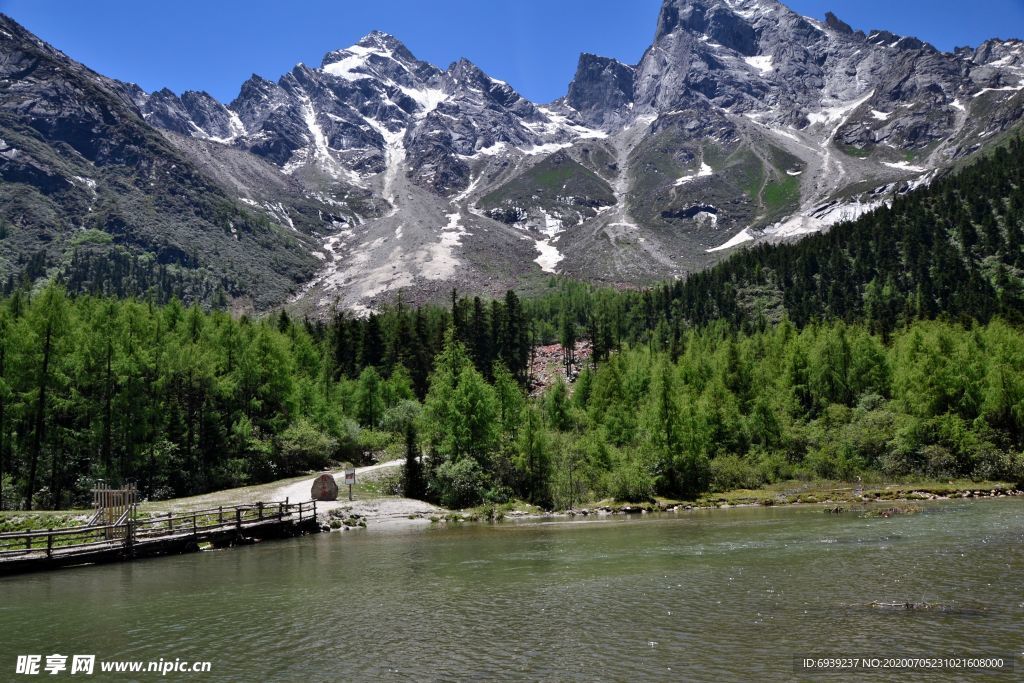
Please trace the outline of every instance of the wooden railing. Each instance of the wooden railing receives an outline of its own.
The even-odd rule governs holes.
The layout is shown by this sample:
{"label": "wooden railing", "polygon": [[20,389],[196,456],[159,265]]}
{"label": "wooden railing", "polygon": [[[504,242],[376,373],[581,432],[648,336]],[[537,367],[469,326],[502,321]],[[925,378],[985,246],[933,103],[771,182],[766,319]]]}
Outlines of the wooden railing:
{"label": "wooden railing", "polygon": [[125,514],[116,524],[84,526],[69,528],[0,533],[0,560],[45,550],[48,557],[56,551],[65,551],[114,548],[122,545],[128,547],[135,543],[166,538],[197,536],[203,533],[242,528],[255,523],[278,521],[302,522],[316,517],[316,501],[291,503],[287,501],[226,506],[133,519]]}
{"label": "wooden railing", "polygon": [[54,549],[72,546],[85,548],[92,546],[108,545],[112,542],[106,537],[108,531],[124,530],[124,525],[95,525],[70,528],[20,532],[12,532],[0,534],[0,558],[14,554],[22,554],[44,550],[50,555]]}

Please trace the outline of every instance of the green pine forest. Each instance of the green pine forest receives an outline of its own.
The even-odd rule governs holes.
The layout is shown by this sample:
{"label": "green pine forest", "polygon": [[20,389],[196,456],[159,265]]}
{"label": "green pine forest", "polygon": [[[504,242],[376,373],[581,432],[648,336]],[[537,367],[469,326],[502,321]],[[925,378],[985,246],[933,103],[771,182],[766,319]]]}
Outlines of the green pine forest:
{"label": "green pine forest", "polygon": [[[159,293],[117,299],[96,293],[105,276],[93,262],[87,288],[70,280],[9,286],[0,303],[0,509],[67,508],[86,505],[95,480],[137,482],[145,497],[162,499],[276,479],[343,462],[363,463],[384,454],[405,458],[403,493],[457,508],[520,499],[547,508],[566,508],[591,500],[690,499],[706,491],[758,486],[791,478],[969,478],[1024,481],[1024,142],[1015,140],[973,164],[860,219],[795,243],[746,249],[706,272],[644,291],[618,292],[553,278],[545,295],[524,300],[511,292],[495,302],[452,295],[450,306],[394,306],[363,319],[341,314],[329,321],[291,319],[284,311],[258,320],[202,308]],[[558,342],[569,348],[586,340],[594,352],[570,385],[560,380],[531,398],[530,358],[536,345]]]}

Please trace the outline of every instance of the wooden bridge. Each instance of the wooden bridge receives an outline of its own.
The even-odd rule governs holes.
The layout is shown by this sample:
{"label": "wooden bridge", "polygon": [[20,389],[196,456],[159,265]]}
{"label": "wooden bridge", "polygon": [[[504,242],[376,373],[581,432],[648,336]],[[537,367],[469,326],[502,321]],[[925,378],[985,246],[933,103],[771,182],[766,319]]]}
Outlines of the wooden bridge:
{"label": "wooden bridge", "polygon": [[89,525],[70,528],[0,533],[0,575],[86,564],[122,561],[139,558],[195,552],[205,543],[218,548],[276,538],[283,538],[319,531],[315,501],[292,503],[287,501],[280,502],[248,504],[161,515],[140,519],[131,514],[124,514],[113,524],[98,524],[96,515]]}

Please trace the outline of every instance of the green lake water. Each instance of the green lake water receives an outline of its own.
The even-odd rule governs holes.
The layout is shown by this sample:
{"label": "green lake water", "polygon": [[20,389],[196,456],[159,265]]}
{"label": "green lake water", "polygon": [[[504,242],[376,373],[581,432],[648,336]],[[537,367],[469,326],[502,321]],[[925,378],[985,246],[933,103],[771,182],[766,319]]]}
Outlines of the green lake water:
{"label": "green lake water", "polygon": [[[964,655],[1015,658],[1016,673],[995,678],[1024,681],[1024,499],[930,503],[919,514],[882,518],[824,514],[820,508],[751,508],[592,520],[421,527],[325,534],[217,552],[0,578],[0,680],[161,680],[160,675],[14,676],[16,654],[95,654],[105,660],[210,660],[212,672],[162,678],[199,681],[530,680],[628,681],[649,680],[849,680],[851,676],[797,673],[793,657],[808,655],[863,657]],[[889,674],[870,675],[870,680],[990,680],[986,674]],[[870,607],[872,601],[930,603],[942,609],[893,610]]]}

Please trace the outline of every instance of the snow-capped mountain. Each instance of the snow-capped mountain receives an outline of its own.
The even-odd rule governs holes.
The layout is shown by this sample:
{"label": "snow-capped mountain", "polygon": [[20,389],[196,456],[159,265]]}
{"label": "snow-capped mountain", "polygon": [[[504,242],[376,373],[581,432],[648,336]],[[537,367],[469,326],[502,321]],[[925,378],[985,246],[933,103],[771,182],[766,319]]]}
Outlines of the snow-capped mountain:
{"label": "snow-capped mountain", "polygon": [[[444,71],[416,59],[395,37],[374,31],[349,48],[328,52],[317,69],[300,64],[275,83],[255,75],[242,85],[239,97],[225,107],[203,93],[186,93],[179,98],[167,91],[133,96],[146,121],[168,132],[187,151],[195,140],[216,143],[260,157],[304,184],[312,197],[337,201],[344,191],[369,191],[387,205],[380,215],[356,215],[316,231],[322,242],[317,256],[325,261],[321,272],[298,296],[313,297],[320,307],[338,302],[356,308],[401,288],[442,295],[452,286],[498,291],[537,265],[536,244],[550,238],[489,220],[473,203],[478,188],[489,187],[518,168],[584,140],[607,137],[605,132],[580,124],[578,117],[528,102],[506,83],[490,77],[466,59],[458,61]],[[280,220],[288,209],[245,196],[239,199],[265,211],[271,220]],[[466,248],[475,248],[482,267],[463,268]],[[473,233],[481,234],[481,244],[465,244]]]}
{"label": "snow-capped mountain", "polygon": [[[627,287],[685,275],[754,240],[795,238],[884,204],[1005,136],[1024,116],[1024,42],[995,40],[946,54],[922,41],[877,30],[859,32],[829,13],[823,21],[802,17],[775,0],[665,0],[657,21],[654,42],[635,66],[584,53],[565,97],[547,105],[533,104],[465,59],[442,69],[419,60],[394,36],[374,31],[350,47],[327,53],[317,68],[300,64],[275,82],[253,75],[226,106],[205,93],[146,92],[97,76],[59,55],[62,72],[101,80],[130,116],[160,131],[174,157],[274,231],[274,238],[318,265],[295,269],[288,300],[311,309],[366,308],[404,291],[407,300],[441,299],[451,288],[482,293],[537,286],[549,272]],[[0,95],[11,126],[24,125],[25,99],[9,79]],[[53,130],[28,121],[43,144],[54,144]],[[22,49],[0,35],[0,57]],[[8,36],[24,30],[5,18]]]}
{"label": "snow-capped mountain", "polygon": [[505,147],[544,151],[596,133],[522,98],[510,85],[486,75],[468,60],[460,60],[444,71],[416,59],[397,38],[375,31],[351,47],[327,53],[318,69],[299,64],[275,84],[256,75],[242,85],[238,98],[226,107],[204,93],[187,92],[180,98],[165,90],[135,98],[147,121],[163,129],[243,148],[280,166],[285,174],[315,172],[362,187],[382,172],[389,187],[400,169],[418,185],[444,196],[465,190],[471,181],[467,159],[479,153],[495,153]]}

